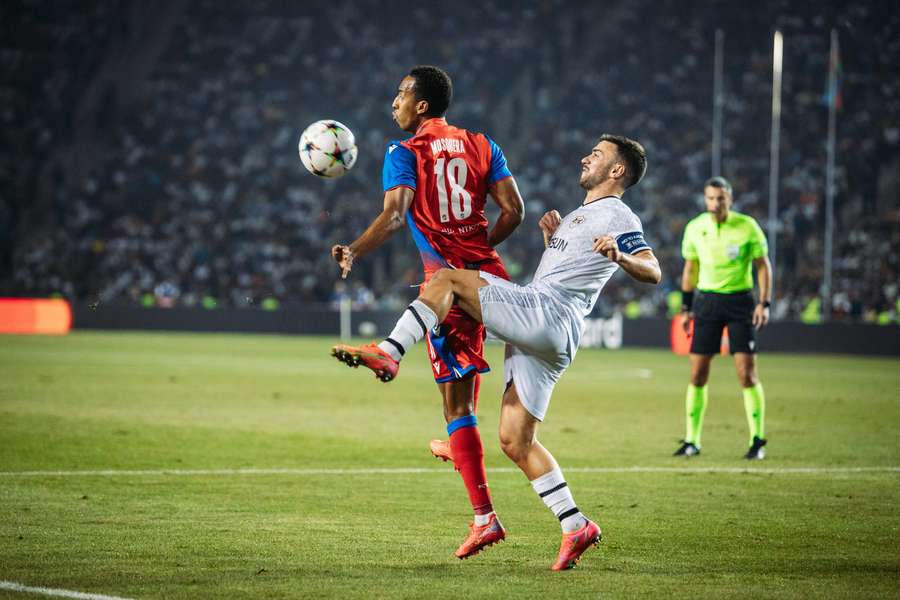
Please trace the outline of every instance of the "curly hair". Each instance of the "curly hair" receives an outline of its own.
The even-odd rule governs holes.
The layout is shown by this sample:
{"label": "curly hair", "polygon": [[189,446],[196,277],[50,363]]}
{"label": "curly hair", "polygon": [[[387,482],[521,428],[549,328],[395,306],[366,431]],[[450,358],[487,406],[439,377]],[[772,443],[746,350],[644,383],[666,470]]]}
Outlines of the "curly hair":
{"label": "curly hair", "polygon": [[449,107],[452,99],[452,82],[448,74],[442,69],[436,66],[420,65],[410,70],[409,75],[415,79],[415,85],[413,89],[416,98],[428,102],[427,116],[443,117]]}

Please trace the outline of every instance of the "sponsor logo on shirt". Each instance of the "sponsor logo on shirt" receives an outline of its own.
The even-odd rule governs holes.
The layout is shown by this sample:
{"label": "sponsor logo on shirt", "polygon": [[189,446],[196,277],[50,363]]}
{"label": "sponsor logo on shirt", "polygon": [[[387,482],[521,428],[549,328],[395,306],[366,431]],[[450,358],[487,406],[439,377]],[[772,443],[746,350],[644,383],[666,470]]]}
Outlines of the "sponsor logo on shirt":
{"label": "sponsor logo on shirt", "polygon": [[445,234],[466,234],[479,229],[479,225],[463,225],[458,227],[442,227],[440,231]]}
{"label": "sponsor logo on shirt", "polygon": [[735,245],[728,245],[726,249],[726,254],[730,260],[736,260],[740,255],[740,247]]}
{"label": "sponsor logo on shirt", "polygon": [[575,227],[585,222],[586,218],[582,215],[578,215],[573,218],[573,219],[569,226],[570,229]]}
{"label": "sponsor logo on shirt", "polygon": [[565,251],[568,244],[567,240],[565,240],[554,235],[550,240],[548,244],[548,249],[550,248],[555,249],[561,251]]}

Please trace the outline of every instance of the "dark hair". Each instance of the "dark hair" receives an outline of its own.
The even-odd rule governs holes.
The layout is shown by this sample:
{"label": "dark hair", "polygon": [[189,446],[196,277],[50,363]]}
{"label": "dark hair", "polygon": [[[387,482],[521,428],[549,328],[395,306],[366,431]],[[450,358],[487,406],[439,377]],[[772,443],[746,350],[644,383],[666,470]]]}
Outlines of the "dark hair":
{"label": "dark hair", "polygon": [[633,186],[641,180],[646,173],[647,165],[646,151],[642,145],[636,141],[624,136],[609,134],[604,134],[600,137],[600,141],[606,141],[616,145],[621,159],[625,164],[626,170],[626,188]]}
{"label": "dark hair", "polygon": [[438,117],[443,117],[451,103],[452,95],[452,82],[448,74],[442,69],[435,66],[421,65],[411,69],[408,75],[415,79],[415,84],[413,89],[415,96],[418,100],[425,100],[428,104],[427,116]]}
{"label": "dark hair", "polygon": [[707,187],[714,187],[722,189],[730,195],[732,194],[732,187],[729,181],[723,177],[719,176],[714,176],[707,180],[704,185],[704,189]]}

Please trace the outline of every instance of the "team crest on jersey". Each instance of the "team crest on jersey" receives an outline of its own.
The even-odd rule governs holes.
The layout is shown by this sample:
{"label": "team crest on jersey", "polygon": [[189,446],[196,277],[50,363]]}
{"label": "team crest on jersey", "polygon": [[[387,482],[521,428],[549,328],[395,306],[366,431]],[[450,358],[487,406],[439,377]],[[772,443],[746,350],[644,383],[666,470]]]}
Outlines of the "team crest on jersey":
{"label": "team crest on jersey", "polygon": [[573,218],[573,219],[569,226],[571,228],[570,229],[575,227],[576,226],[585,222],[586,218],[582,215],[578,215]]}

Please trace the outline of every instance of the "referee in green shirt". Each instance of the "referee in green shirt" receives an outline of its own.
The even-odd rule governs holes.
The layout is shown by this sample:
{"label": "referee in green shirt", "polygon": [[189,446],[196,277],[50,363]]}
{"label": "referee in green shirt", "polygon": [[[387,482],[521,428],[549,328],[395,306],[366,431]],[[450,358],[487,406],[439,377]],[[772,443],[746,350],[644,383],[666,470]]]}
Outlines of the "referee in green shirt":
{"label": "referee in green shirt", "polygon": [[[765,235],[752,217],[731,210],[733,200],[731,183],[721,177],[713,177],[704,185],[704,198],[707,211],[687,223],[682,244],[682,255],[685,260],[682,283],[684,327],[687,332],[693,320],[694,328],[690,351],[691,378],[686,397],[686,436],[674,456],[694,456],[700,454],[702,423],[708,399],[707,386],[712,358],[720,351],[723,327],[728,327],[729,345],[743,391],[743,396],[750,432],[749,448],[745,459],[764,459],[766,442],[764,431],[765,402],[763,388],[757,376],[755,331],[768,323],[772,284],[772,272]],[[759,302],[754,301],[751,263],[756,266],[759,289]]]}

